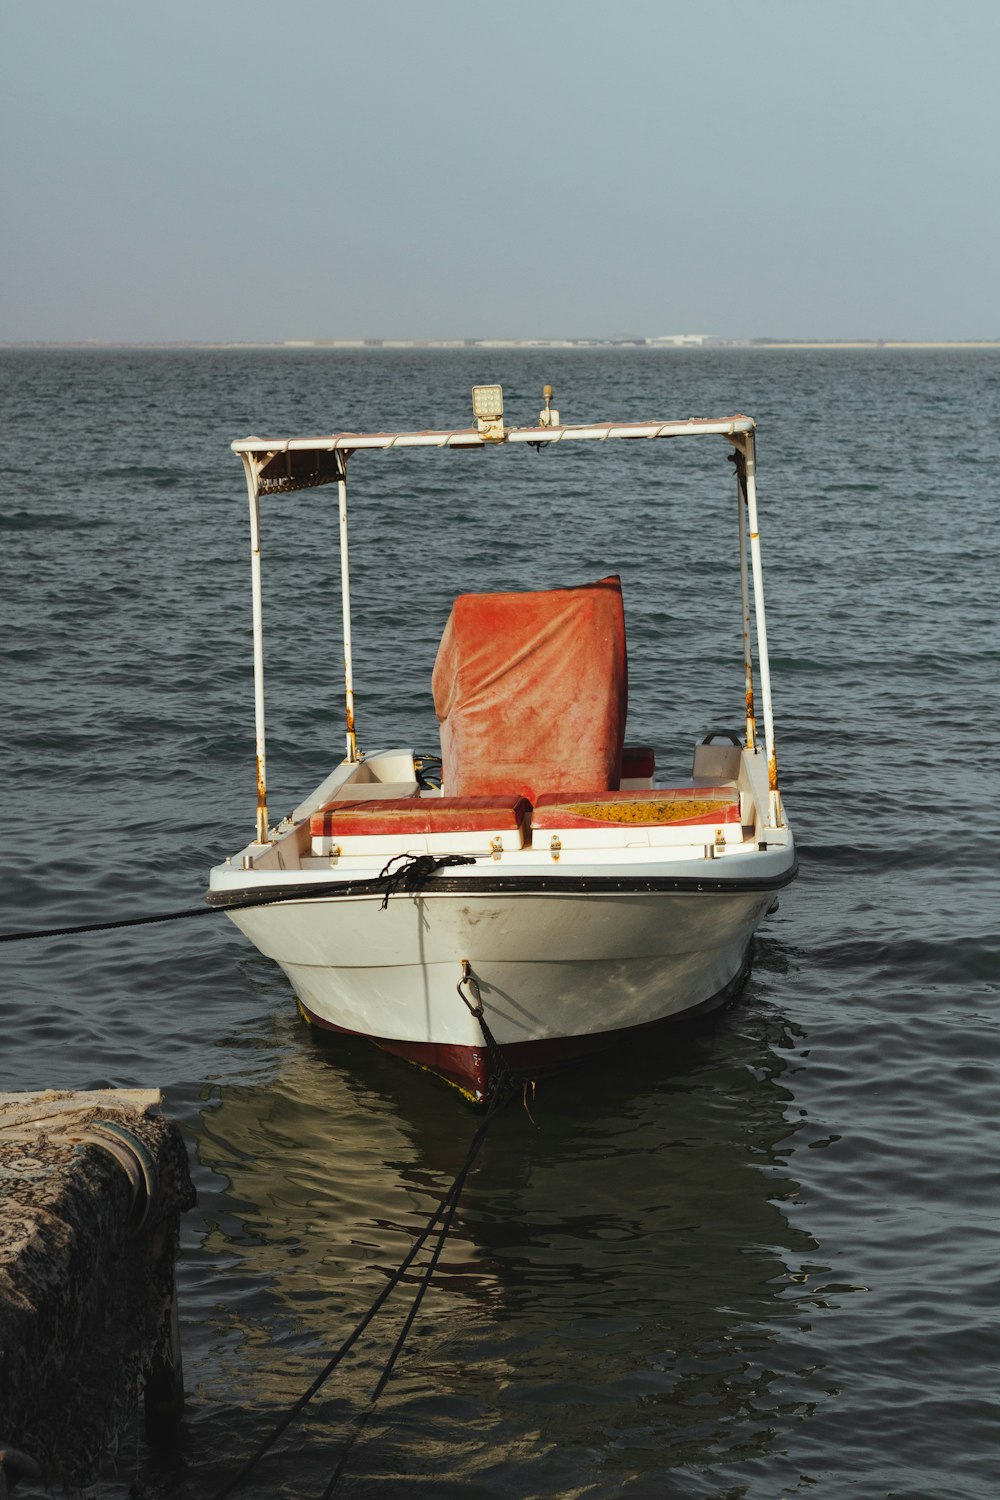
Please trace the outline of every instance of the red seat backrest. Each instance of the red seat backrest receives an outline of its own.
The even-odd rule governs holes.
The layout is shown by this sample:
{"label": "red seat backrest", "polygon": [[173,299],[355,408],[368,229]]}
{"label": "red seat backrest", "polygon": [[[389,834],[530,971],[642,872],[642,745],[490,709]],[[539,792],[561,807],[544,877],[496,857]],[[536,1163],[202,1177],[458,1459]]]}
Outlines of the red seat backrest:
{"label": "red seat backrest", "polygon": [[597,792],[619,787],[627,702],[627,668],[624,615],[619,577],[614,576],[580,587],[535,592],[462,595],[455,602],[438,651],[433,677],[434,706],[440,721],[444,788],[453,797],[519,793],[530,798],[568,786]]}

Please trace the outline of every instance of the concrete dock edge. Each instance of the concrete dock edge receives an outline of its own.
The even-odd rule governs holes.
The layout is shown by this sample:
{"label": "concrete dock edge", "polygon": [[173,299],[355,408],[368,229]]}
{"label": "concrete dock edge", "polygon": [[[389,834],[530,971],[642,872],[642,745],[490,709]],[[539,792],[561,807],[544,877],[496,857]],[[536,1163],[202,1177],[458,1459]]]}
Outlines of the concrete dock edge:
{"label": "concrete dock edge", "polygon": [[161,1115],[161,1095],[155,1090],[95,1091],[0,1094],[0,1498],[8,1481],[40,1475],[46,1483],[81,1486],[92,1483],[117,1449],[119,1437],[144,1399],[147,1436],[152,1443],[169,1442],[179,1420],[183,1395],[174,1274],[181,1216],[195,1201],[180,1129]]}

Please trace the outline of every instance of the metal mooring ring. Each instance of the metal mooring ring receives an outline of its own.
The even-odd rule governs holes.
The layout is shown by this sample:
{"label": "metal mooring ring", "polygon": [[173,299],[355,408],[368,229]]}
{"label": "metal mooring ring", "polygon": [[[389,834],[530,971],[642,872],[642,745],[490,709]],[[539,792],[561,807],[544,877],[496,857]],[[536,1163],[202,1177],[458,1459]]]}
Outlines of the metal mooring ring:
{"label": "metal mooring ring", "polygon": [[[461,962],[462,966],[462,976],[456,987],[458,994],[472,1014],[477,1017],[483,1015],[483,1005],[479,986],[468,959],[463,958]],[[465,994],[464,986],[468,986],[469,995]]]}

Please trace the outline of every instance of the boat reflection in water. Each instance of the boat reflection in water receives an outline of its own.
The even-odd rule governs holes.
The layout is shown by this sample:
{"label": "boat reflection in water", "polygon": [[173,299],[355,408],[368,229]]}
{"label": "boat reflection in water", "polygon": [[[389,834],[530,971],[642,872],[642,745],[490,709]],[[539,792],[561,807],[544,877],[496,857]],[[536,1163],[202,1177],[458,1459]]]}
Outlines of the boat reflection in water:
{"label": "boat reflection in water", "polygon": [[[686,1469],[774,1462],[777,1431],[806,1414],[823,1392],[810,1339],[811,1309],[824,1268],[810,1265],[816,1246],[788,1209],[798,1190],[784,1163],[794,1137],[784,1076],[797,1041],[783,1020],[752,997],[712,1027],[544,1084],[527,1110],[516,1099],[495,1123],[469,1184],[436,1276],[396,1372],[350,1461],[351,1474],[408,1482],[433,1475],[433,1494],[610,1493],[631,1475],[639,1485]],[[461,1164],[476,1121],[457,1096],[359,1042],[328,1044],[279,1017],[275,1042],[302,1041],[297,1053],[285,1052],[277,1078],[223,1089],[217,1107],[205,1110],[198,1147],[204,1234],[181,1267],[196,1468],[212,1453],[212,1478],[233,1471],[304,1388],[379,1290]],[[410,1299],[403,1289],[290,1434],[295,1457],[267,1458],[242,1494],[306,1493],[332,1471],[342,1439],[374,1384]]]}

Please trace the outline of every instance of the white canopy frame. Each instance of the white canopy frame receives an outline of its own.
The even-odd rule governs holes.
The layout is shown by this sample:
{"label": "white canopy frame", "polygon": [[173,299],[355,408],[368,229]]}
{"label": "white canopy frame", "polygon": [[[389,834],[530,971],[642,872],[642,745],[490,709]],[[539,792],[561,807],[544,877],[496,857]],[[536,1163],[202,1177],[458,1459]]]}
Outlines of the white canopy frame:
{"label": "white canopy frame", "polygon": [[748,415],[736,414],[727,418],[504,429],[501,439],[484,437],[477,429],[340,434],[300,439],[248,438],[232,442],[231,448],[244,462],[250,510],[257,802],[256,839],[260,845],[270,842],[267,806],[260,497],[336,483],[338,490],[344,653],[347,761],[358,762],[353,676],[347,502],[347,463],[352,454],[361,450],[412,447],[463,449],[521,443],[536,447],[577,440],[648,439],[689,436],[723,436],[733,445],[737,472],[741,592],[746,696],[746,746],[757,751],[750,602],[751,576],[769,791],[767,827],[781,827],[783,818],[778,787],[756,486],[755,422]]}

